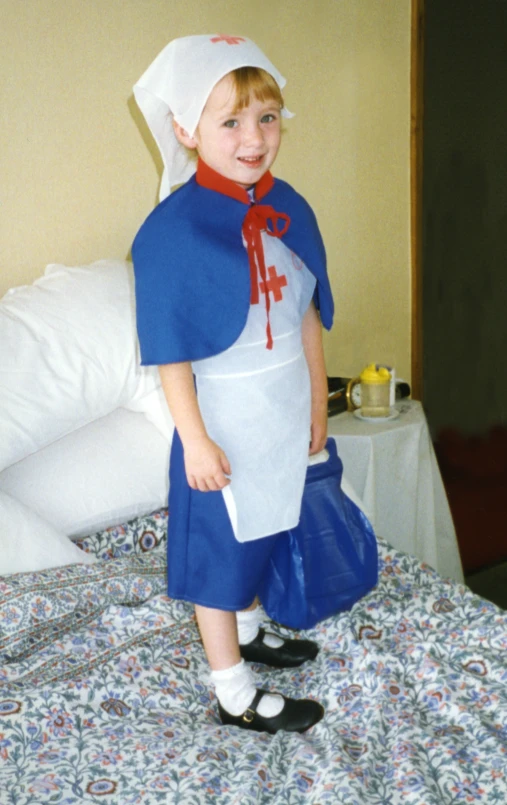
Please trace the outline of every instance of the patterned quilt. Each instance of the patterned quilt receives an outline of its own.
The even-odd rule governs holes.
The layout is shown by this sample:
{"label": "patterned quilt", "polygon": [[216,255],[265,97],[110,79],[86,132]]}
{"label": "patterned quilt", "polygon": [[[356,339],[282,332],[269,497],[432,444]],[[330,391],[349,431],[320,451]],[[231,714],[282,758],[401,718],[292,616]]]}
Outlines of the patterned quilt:
{"label": "patterned quilt", "polygon": [[165,510],[81,541],[80,545],[102,559],[96,566],[75,565],[48,571],[0,578],[0,805],[95,803],[99,805],[155,805],[159,803],[246,805],[261,803],[292,805],[442,805],[507,802],[507,614],[380,540],[380,575],[378,587],[352,609],[303,634],[318,641],[322,648],[316,661],[295,670],[274,670],[254,665],[259,684],[289,694],[317,698],[327,708],[324,719],[305,735],[249,733],[219,724],[205,658],[191,607],[165,596]]}

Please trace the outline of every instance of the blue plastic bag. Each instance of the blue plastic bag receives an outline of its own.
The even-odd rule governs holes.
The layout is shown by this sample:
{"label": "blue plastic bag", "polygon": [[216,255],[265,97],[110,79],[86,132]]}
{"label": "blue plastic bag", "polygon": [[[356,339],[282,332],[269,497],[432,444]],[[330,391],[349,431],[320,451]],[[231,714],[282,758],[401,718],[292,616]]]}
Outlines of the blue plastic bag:
{"label": "blue plastic bag", "polygon": [[343,466],[338,456],[334,439],[328,439],[326,446],[329,456],[328,461],[308,467],[303,497],[300,522],[297,527],[286,532],[287,539],[279,539],[263,579],[259,597],[266,612],[270,618],[284,625],[298,629],[310,628],[320,621],[340,611],[347,610],[377,584],[378,576],[378,554],[375,534],[367,518],[341,489]]}

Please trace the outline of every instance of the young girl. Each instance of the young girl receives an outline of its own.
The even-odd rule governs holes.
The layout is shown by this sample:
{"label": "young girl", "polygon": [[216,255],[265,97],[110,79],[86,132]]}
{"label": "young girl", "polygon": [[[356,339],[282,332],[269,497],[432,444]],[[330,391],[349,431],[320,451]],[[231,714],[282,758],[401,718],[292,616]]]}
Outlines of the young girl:
{"label": "young girl", "polygon": [[[289,117],[280,92],[286,81],[253,42],[241,37],[210,35],[176,39],[165,48],[134,88],[136,99],[161,150],[165,169],[161,187],[161,202],[140,229],[133,246],[138,330],[143,364],[158,364],[162,384],[176,427],[171,453],[168,546],[168,595],[193,602],[223,723],[273,733],[280,729],[303,732],[322,718],[324,708],[315,701],[293,699],[257,689],[245,660],[292,668],[316,657],[319,648],[312,641],[283,639],[260,628],[261,609],[255,596],[275,543],[298,524],[308,456],[324,449],[327,426],[327,385],[320,326],[331,327],[333,307],[321,237],[311,207],[287,184],[270,175],[281,141],[281,117]],[[169,197],[170,187],[187,182]]]}

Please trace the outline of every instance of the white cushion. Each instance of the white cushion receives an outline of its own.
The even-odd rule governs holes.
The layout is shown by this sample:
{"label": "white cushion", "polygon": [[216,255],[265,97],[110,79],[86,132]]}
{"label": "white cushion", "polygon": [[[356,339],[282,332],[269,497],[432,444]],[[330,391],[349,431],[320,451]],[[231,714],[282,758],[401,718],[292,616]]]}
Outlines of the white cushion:
{"label": "white cushion", "polygon": [[132,264],[117,260],[103,260],[84,267],[48,266],[45,275],[32,285],[11,289],[0,302],[0,470],[22,459],[69,433],[129,402],[137,390],[141,371],[138,367]]}
{"label": "white cushion", "polygon": [[0,491],[0,575],[24,572],[32,572],[74,563],[92,564],[96,562],[95,558],[81,550],[66,537],[21,503]]}
{"label": "white cushion", "polygon": [[18,499],[64,534],[75,537],[85,535],[151,512],[167,505],[168,490],[169,442],[143,415],[120,409],[68,435],[36,453],[31,455],[0,473],[0,489]]}
{"label": "white cushion", "polygon": [[133,398],[124,406],[129,410],[143,413],[148,420],[162,433],[168,441],[172,442],[174,430],[174,422],[170,413],[163,390],[161,386],[160,377],[156,366],[141,367],[137,391]]}

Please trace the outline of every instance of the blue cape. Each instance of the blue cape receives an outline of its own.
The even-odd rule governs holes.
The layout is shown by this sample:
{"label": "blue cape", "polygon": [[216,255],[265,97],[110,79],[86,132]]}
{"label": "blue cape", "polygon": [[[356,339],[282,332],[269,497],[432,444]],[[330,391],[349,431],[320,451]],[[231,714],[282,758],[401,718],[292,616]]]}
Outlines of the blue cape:
{"label": "blue cape", "polygon": [[[248,256],[242,240],[242,224],[248,209],[248,204],[199,184],[195,176],[156,207],[139,230],[132,248],[135,277],[137,326],[143,365],[157,365],[206,358],[224,351],[236,341],[245,326],[250,304],[250,276]],[[286,182],[274,179],[272,188],[262,198],[262,203],[290,216],[291,224],[281,240],[306,264],[317,280],[314,300],[324,326],[330,330],[333,317],[333,301],[326,269],[326,257],[323,243],[314,213],[306,201]]]}

